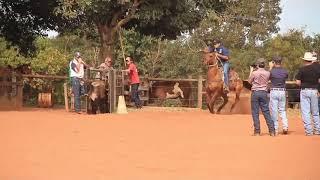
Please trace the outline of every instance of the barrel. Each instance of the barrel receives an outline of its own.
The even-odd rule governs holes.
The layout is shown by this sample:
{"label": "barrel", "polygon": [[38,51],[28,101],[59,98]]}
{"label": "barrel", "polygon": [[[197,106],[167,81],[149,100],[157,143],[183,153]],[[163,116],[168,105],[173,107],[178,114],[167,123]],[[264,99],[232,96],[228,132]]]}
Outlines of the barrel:
{"label": "barrel", "polygon": [[53,106],[53,102],[52,93],[39,93],[38,96],[38,106],[44,108],[52,107]]}

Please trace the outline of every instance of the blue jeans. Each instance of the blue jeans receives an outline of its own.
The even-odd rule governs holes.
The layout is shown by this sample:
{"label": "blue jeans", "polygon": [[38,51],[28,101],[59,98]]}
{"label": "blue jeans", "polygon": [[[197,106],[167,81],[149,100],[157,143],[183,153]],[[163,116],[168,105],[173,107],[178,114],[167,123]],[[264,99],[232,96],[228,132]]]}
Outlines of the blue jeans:
{"label": "blue jeans", "polygon": [[288,130],[288,120],[286,114],[286,106],[285,108],[286,100],[286,91],[284,90],[271,90],[270,95],[270,111],[272,119],[274,123],[275,130],[278,131],[278,112],[282,120],[282,126],[283,130]]}
{"label": "blue jeans", "polygon": [[251,98],[251,108],[253,121],[254,127],[254,133],[259,133],[261,132],[260,127],[259,112],[259,108],[260,108],[263,114],[266,121],[268,127],[269,133],[271,133],[275,132],[274,124],[271,117],[269,109],[268,97],[267,96],[268,93],[265,91],[252,91]]}
{"label": "blue jeans", "polygon": [[[302,89],[300,92],[300,103],[301,113],[304,125],[306,135],[312,135],[313,133],[317,134],[320,134],[320,128],[319,111],[319,107],[317,94],[317,90],[306,89]],[[313,132],[312,123],[310,115],[312,116],[313,120],[313,122],[314,132]]]}
{"label": "blue jeans", "polygon": [[224,75],[224,82],[227,87],[229,84],[229,73],[230,65],[229,61],[221,61],[222,63]]}
{"label": "blue jeans", "polygon": [[133,102],[134,102],[136,107],[141,107],[141,102],[139,96],[138,87],[139,89],[139,83],[135,83],[137,84],[131,84],[131,98]]}
{"label": "blue jeans", "polygon": [[75,77],[71,77],[72,87],[72,89],[74,97],[74,104],[75,108],[74,106],[76,112],[80,112],[81,110],[81,102],[80,98],[81,92],[81,88],[80,79]]}
{"label": "blue jeans", "polygon": [[320,113],[320,95],[318,98],[318,105],[319,115]]}

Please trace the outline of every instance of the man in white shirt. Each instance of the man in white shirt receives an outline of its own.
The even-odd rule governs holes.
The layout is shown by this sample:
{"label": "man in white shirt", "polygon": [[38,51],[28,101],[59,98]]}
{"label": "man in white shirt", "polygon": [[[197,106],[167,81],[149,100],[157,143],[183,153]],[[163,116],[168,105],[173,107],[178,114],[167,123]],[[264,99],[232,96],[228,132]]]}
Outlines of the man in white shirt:
{"label": "man in white shirt", "polygon": [[83,60],[82,60],[80,52],[76,52],[75,55],[74,59],[70,61],[69,66],[70,75],[72,84],[72,92],[73,90],[75,109],[76,113],[80,114],[81,112],[81,104],[80,97],[83,92],[84,95],[84,87],[82,83],[82,79],[84,76],[84,67],[87,66]]}

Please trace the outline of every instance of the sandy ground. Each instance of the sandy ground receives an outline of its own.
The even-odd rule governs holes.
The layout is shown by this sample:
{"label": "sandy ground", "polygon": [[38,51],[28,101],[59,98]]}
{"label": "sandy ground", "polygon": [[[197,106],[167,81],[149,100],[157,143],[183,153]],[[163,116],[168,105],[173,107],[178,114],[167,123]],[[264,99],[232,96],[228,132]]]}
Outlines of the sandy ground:
{"label": "sandy ground", "polygon": [[273,137],[268,137],[264,119],[261,120],[263,136],[257,137],[252,136],[252,124],[250,115],[211,115],[207,111],[195,110],[173,110],[162,112],[161,108],[153,109],[145,108],[138,111],[131,111],[125,115],[78,115],[61,110],[39,109],[25,109],[21,111],[0,111],[0,180],[145,180],[268,180],[272,179],[291,180],[320,180],[320,136],[305,137],[301,118],[295,113],[290,114],[290,134]]}

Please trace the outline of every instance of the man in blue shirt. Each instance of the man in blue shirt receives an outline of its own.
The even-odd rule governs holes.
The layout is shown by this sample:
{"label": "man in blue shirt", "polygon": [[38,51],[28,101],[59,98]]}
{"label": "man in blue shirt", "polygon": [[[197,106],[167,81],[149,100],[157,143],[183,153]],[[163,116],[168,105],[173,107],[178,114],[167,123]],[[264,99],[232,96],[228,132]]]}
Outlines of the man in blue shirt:
{"label": "man in blue shirt", "polygon": [[229,91],[229,70],[230,66],[229,59],[229,50],[223,46],[220,40],[216,39],[214,39],[212,45],[213,43],[213,48],[209,49],[210,50],[214,52],[217,52],[217,56],[221,63],[223,68],[224,75],[223,80],[224,78],[224,89],[227,94]]}
{"label": "man in blue shirt", "polygon": [[277,134],[278,130],[278,113],[279,113],[282,120],[283,135],[284,134],[288,134],[288,120],[286,114],[286,110],[285,106],[286,102],[286,91],[285,87],[286,83],[285,82],[288,77],[288,71],[282,67],[281,66],[282,62],[282,58],[280,57],[273,57],[271,66],[272,65],[273,67],[270,72],[271,87],[270,92],[270,110],[272,119],[274,123],[275,131]]}

